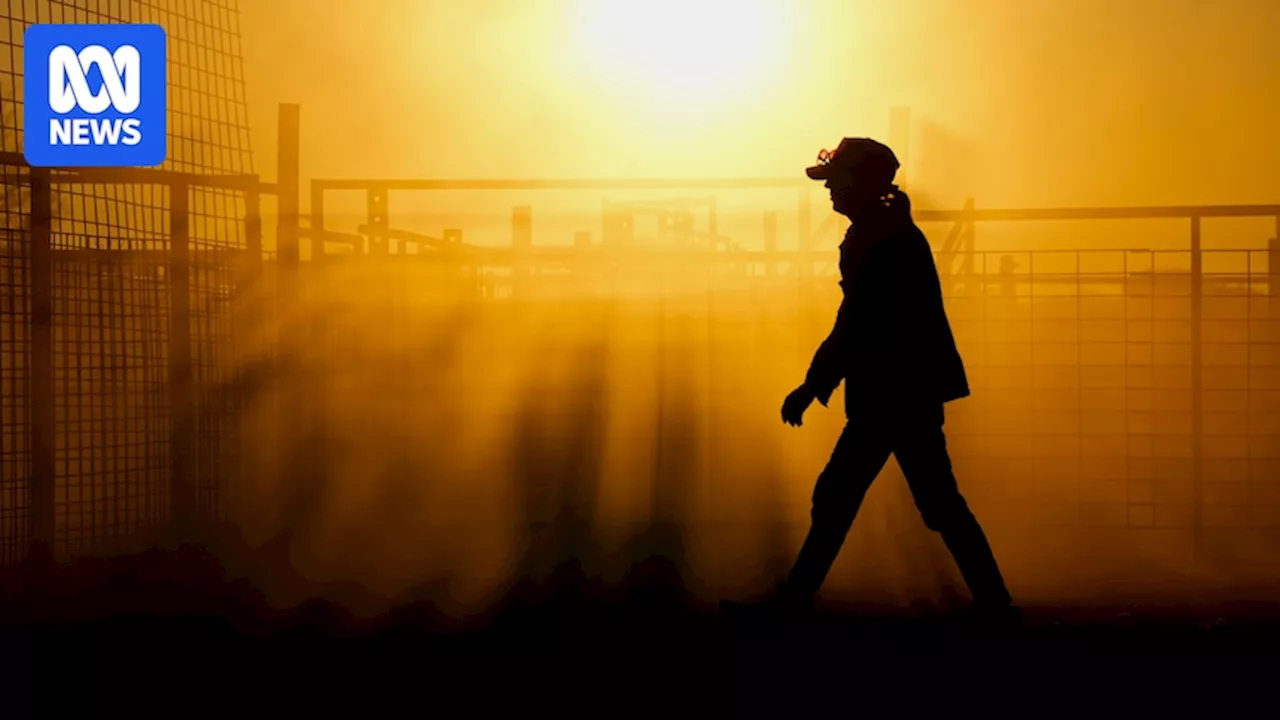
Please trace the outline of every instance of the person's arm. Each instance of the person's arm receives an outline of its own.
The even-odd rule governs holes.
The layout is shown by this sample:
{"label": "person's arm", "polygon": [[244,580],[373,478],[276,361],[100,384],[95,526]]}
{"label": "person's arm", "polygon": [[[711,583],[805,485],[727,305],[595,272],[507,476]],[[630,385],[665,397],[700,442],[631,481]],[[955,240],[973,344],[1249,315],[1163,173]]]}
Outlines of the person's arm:
{"label": "person's arm", "polygon": [[833,329],[816,351],[805,379],[805,386],[820,403],[827,406],[831,396],[844,378],[845,372],[844,356],[846,351],[845,344],[847,336],[847,298],[841,303]]}

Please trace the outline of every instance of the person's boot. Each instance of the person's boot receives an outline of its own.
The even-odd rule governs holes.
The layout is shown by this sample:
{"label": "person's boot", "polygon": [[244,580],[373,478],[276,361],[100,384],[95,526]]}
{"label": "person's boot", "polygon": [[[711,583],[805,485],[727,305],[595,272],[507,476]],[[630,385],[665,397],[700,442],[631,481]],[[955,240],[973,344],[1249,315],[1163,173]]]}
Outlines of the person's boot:
{"label": "person's boot", "polygon": [[960,618],[968,623],[981,626],[998,627],[1009,627],[1018,625],[1022,620],[1022,614],[1020,609],[1010,601],[1006,602],[976,601],[960,612]]}

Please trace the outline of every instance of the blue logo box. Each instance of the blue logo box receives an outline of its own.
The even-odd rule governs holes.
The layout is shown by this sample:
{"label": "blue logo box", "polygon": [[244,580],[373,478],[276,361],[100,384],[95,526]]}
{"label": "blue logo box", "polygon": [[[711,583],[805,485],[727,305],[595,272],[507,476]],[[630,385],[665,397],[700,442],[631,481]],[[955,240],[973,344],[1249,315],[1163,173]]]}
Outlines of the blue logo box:
{"label": "blue logo box", "polygon": [[153,167],[163,164],[167,153],[167,37],[162,26],[151,24],[37,24],[27,27],[24,45],[24,155],[30,165],[40,167]]}

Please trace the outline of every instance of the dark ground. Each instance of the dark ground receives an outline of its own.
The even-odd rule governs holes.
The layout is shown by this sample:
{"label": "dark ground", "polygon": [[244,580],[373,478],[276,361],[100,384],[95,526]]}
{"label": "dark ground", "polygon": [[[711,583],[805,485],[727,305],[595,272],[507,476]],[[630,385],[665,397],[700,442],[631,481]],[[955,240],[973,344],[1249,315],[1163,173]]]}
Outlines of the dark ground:
{"label": "dark ground", "polygon": [[427,603],[407,602],[370,620],[357,620],[343,608],[361,602],[351,587],[322,592],[345,602],[312,600],[293,609],[271,609],[247,583],[223,580],[223,570],[205,554],[157,552],[60,568],[38,586],[11,580],[0,618],[0,659],[6,691],[0,717],[71,717],[117,709],[116,716],[213,717],[357,713],[361,716],[486,716],[491,709],[595,717],[623,715],[799,716],[797,701],[854,716],[915,715],[927,705],[966,715],[1039,716],[1076,707],[1092,716],[1207,703],[1217,717],[1274,713],[1273,685],[1279,668],[1280,607],[1252,605],[1196,607],[1027,608],[1021,625],[1000,630],[966,624],[943,612],[831,606],[806,622],[780,627],[757,621],[729,620],[686,596],[664,559],[638,564],[625,585],[611,590],[586,582],[571,564],[543,583],[524,583],[487,614],[459,627]]}

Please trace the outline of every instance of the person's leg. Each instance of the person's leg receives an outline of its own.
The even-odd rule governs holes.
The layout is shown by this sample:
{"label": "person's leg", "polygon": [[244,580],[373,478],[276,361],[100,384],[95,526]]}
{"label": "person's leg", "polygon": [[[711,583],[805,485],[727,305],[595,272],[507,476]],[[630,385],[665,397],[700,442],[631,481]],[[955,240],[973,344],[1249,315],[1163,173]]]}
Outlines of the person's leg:
{"label": "person's leg", "polygon": [[804,604],[812,600],[819,590],[840,550],[868,489],[887,461],[891,449],[886,437],[871,423],[850,421],[841,435],[829,461],[817,480],[812,499],[810,529],[797,558],[783,586],[780,599],[786,602]]}
{"label": "person's leg", "polygon": [[925,524],[942,536],[973,596],[975,605],[996,607],[1009,605],[1012,601],[985,534],[959,491],[947,450],[941,408],[929,409],[919,415],[905,417],[895,424],[893,450],[906,479]]}

